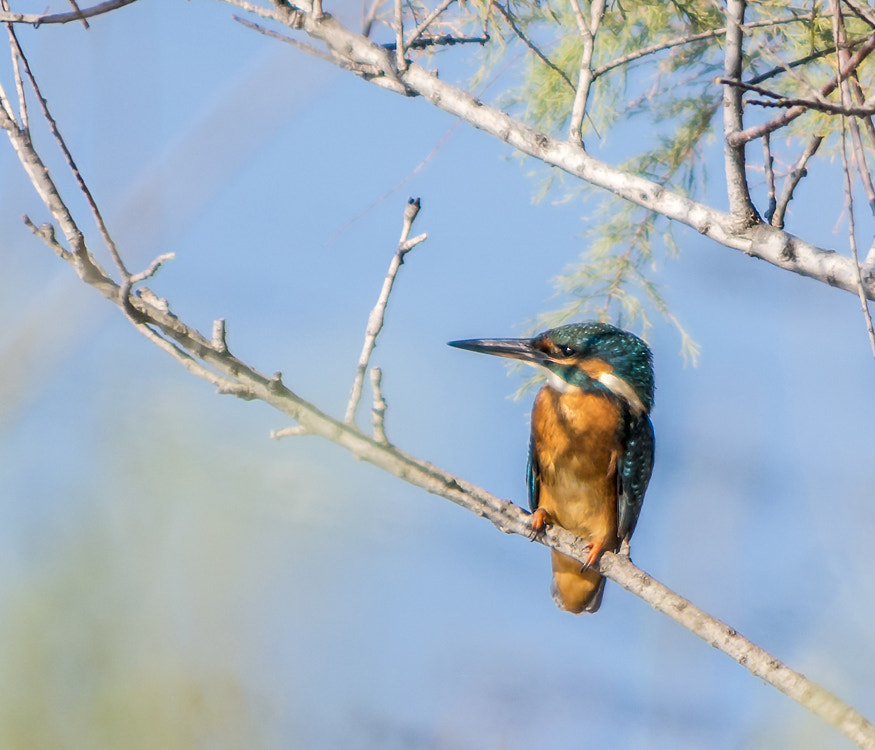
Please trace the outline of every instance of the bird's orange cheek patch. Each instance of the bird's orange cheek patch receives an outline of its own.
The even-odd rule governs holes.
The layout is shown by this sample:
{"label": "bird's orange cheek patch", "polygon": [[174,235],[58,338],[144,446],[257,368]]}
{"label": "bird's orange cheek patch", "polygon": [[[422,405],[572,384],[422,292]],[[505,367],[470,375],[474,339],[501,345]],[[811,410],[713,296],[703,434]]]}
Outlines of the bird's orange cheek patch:
{"label": "bird's orange cheek patch", "polygon": [[579,363],[578,366],[587,376],[594,380],[598,380],[602,376],[614,373],[614,370],[612,366],[601,358],[589,358]]}

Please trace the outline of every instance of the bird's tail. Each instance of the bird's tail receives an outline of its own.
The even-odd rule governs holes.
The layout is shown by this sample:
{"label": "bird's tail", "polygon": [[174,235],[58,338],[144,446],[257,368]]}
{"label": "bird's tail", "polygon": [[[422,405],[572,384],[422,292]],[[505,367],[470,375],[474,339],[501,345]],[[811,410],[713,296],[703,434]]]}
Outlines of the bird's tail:
{"label": "bird's tail", "polygon": [[579,561],[551,549],[551,558],[553,573],[553,580],[551,591],[554,601],[560,609],[579,615],[584,612],[595,613],[601,605],[606,579],[596,571],[591,569],[584,569]]}

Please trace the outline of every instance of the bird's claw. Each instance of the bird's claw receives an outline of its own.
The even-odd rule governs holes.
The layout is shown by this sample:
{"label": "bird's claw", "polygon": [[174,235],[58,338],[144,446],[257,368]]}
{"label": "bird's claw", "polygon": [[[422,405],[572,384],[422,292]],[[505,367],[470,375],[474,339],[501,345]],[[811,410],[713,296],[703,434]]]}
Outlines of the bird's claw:
{"label": "bird's claw", "polygon": [[533,541],[538,535],[544,531],[546,527],[552,523],[549,514],[542,508],[537,508],[532,514],[531,525],[532,531],[528,538]]}

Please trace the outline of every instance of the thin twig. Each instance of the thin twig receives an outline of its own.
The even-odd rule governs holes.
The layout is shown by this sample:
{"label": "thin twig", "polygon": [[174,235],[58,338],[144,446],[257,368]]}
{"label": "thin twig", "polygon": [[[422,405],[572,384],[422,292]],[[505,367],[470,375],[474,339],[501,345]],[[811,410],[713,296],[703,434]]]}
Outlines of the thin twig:
{"label": "thin twig", "polygon": [[382,203],[419,173],[439,152],[462,121],[457,119],[444,133],[423,160],[398,182],[357,214],[348,220],[332,234],[330,238],[325,242],[325,246],[331,245],[336,239],[352,225]]}
{"label": "thin twig", "polygon": [[[278,40],[295,47],[315,57],[334,64],[338,62],[332,55],[314,46],[288,36],[236,15],[232,15],[232,19],[244,26],[270,38]],[[352,65],[343,67],[352,70]]]}
{"label": "thin twig", "polygon": [[94,6],[74,12],[55,14],[27,14],[17,13],[6,10],[0,12],[0,22],[32,24],[36,27],[45,24],[62,24],[81,20],[111,12],[132,3],[137,0],[109,0]]}
{"label": "thin twig", "polygon": [[[872,352],[875,358],[875,330],[865,294],[856,241],[852,176],[847,149],[847,132],[849,124],[856,125],[855,121],[842,116],[841,148],[843,169],[845,180],[845,197],[848,219],[848,236],[853,262],[856,270],[858,294]],[[843,21],[838,0],[831,0],[832,24],[837,48],[841,49],[841,45],[844,34]],[[843,80],[840,85],[840,93],[843,104],[849,104],[851,99],[850,87],[847,81]],[[864,170],[867,178],[869,177],[865,162],[857,159],[857,167],[862,179]],[[858,129],[855,137],[852,129],[852,136],[855,148],[859,141],[861,151],[862,147]],[[841,51],[837,58],[837,68],[842,64]]]}
{"label": "thin twig", "polygon": [[775,177],[773,166],[774,160],[771,152],[770,143],[770,137],[767,133],[763,138],[763,153],[765,174],[767,189],[768,203],[768,207],[765,213],[765,220],[771,223],[771,219],[775,212],[777,204],[776,195]]}
{"label": "thin twig", "polygon": [[[856,118],[843,119],[843,127],[846,123],[851,133],[854,155],[858,172],[864,187],[871,212],[875,215],[875,189],[866,160],[860,129]],[[833,14],[833,25],[837,52],[837,64],[839,68],[846,63],[848,57],[846,30],[843,17],[836,2]],[[855,97],[861,102],[866,101],[855,70],[842,84],[841,97],[843,104],[851,104]],[[869,132],[872,133],[872,126],[871,117],[867,117]]]}
{"label": "thin twig", "polygon": [[129,282],[130,274],[123,261],[105,223],[100,210],[77,165],[58,127],[57,123],[49,110],[47,101],[43,95],[21,47],[14,33],[11,38],[29,81],[39,103],[41,110],[50,130],[63,154],[80,190],[85,197],[103,239],[114,263],[124,282]]}
{"label": "thin twig", "polygon": [[[669,40],[636,50],[600,66],[593,71],[593,78],[595,79],[614,69],[644,57],[672,48],[724,35],[727,27],[718,28],[694,34],[678,36]],[[772,26],[811,20],[811,14],[806,14],[783,19],[758,21],[745,24],[745,28],[750,29],[761,27]]]}
{"label": "thin twig", "polygon": [[365,374],[378,336],[382,328],[386,309],[395,279],[406,254],[412,247],[426,239],[426,234],[409,241],[409,234],[413,223],[420,209],[420,199],[410,198],[404,212],[402,230],[397,249],[393,256],[377,302],[369,315],[364,342],[357,368],[344,420],[345,424],[354,425],[356,409],[360,401]]}
{"label": "thin twig", "polygon": [[776,205],[775,211],[769,220],[772,226],[783,228],[785,215],[789,204],[792,199],[795,189],[800,181],[807,173],[806,165],[819,148],[824,138],[822,135],[815,135],[808,142],[805,149],[797,161],[789,175],[785,179],[781,195]]}
{"label": "thin twig", "polygon": [[[767,132],[772,132],[785,126],[808,110],[807,106],[796,104],[774,119],[735,133],[729,138],[731,145],[738,146],[760,137]],[[818,90],[822,96],[827,96],[836,89],[840,82],[858,67],[875,48],[875,34],[873,32],[849,60],[846,66],[842,66],[838,74]]]}
{"label": "thin twig", "polygon": [[[759,84],[776,76],[819,59],[827,55],[834,53],[836,48],[834,46],[830,46],[789,62],[785,62],[781,61],[780,64],[748,80],[747,83],[754,85]],[[847,49],[852,49],[857,47],[864,42],[869,37],[858,37],[847,44]]]}
{"label": "thin twig", "polygon": [[857,16],[875,30],[875,16],[870,9],[860,5],[854,0],[843,0],[844,2],[853,12]]}
{"label": "thin twig", "polygon": [[429,13],[426,17],[411,33],[404,44],[408,48],[412,48],[413,45],[439,16],[443,14],[455,0],[443,0],[431,13]]}
{"label": "thin twig", "polygon": [[[451,46],[469,44],[477,44],[484,45],[490,41],[489,36],[470,37],[466,37],[451,35],[436,35],[422,38],[418,38],[405,45],[405,49],[425,49],[437,46]],[[381,45],[384,49],[392,51],[397,50],[397,42],[388,42]]]}
{"label": "thin twig", "polygon": [[362,35],[367,38],[370,34],[373,24],[380,6],[384,0],[373,0],[367,11],[365,11],[366,0],[362,0]]}
{"label": "thin twig", "polygon": [[49,223],[45,223],[38,227],[33,223],[29,216],[23,215],[22,220],[25,225],[33,234],[39,238],[61,259],[73,263],[72,254],[57,241],[53,225]]}
{"label": "thin twig", "polygon": [[[69,4],[73,7],[74,11],[81,16],[81,10],[76,0],[68,0]],[[87,30],[91,27],[85,17],[80,17],[84,28]]]}
{"label": "thin twig", "polygon": [[511,12],[499,2],[494,2],[492,5],[505,19],[518,38],[546,65],[558,75],[559,75],[572,91],[576,91],[575,85],[562,69],[553,63],[527,36],[517,25]]}
{"label": "thin twig", "polygon": [[736,79],[723,77],[714,80],[718,84],[756,93],[768,97],[771,101],[752,99],[747,100],[747,103],[764,107],[794,108],[798,107],[808,110],[814,110],[828,114],[864,118],[875,114],[875,103],[871,103],[864,106],[856,106],[851,103],[836,103],[825,101],[821,99],[812,99],[788,97],[772,90],[740,81]]}

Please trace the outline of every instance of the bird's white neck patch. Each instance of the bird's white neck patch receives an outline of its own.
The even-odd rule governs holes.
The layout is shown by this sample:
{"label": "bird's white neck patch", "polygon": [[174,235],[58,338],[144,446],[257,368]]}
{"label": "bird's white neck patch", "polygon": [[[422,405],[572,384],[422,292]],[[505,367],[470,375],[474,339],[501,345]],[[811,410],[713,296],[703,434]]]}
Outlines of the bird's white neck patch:
{"label": "bird's white neck patch", "polygon": [[[624,401],[636,417],[645,413],[646,409],[634,389],[623,379],[611,372],[604,372],[597,375],[594,379],[609,390],[612,394]],[[546,368],[543,368],[547,375],[549,385],[555,390],[562,394],[582,390],[577,386],[569,383],[554,372]]]}
{"label": "bird's white neck patch", "polygon": [[597,380],[615,395],[624,400],[635,415],[639,416],[645,412],[644,405],[633,388],[623,379],[612,373],[602,373],[598,375]]}

